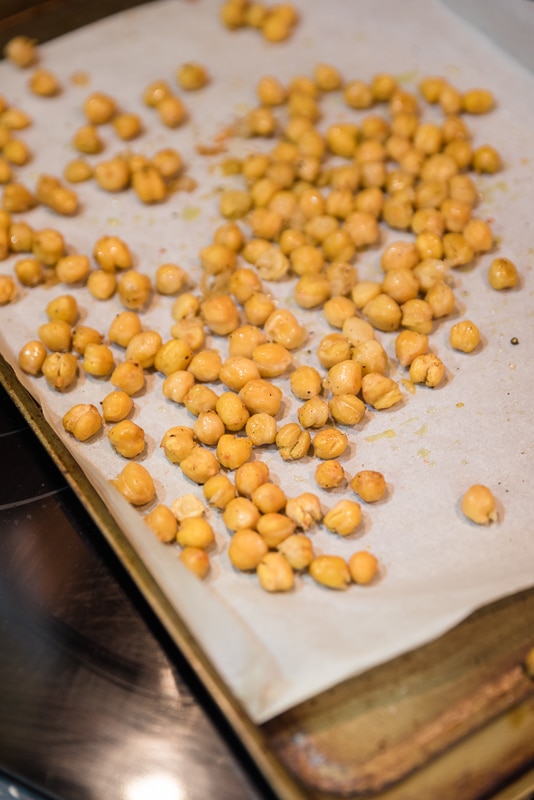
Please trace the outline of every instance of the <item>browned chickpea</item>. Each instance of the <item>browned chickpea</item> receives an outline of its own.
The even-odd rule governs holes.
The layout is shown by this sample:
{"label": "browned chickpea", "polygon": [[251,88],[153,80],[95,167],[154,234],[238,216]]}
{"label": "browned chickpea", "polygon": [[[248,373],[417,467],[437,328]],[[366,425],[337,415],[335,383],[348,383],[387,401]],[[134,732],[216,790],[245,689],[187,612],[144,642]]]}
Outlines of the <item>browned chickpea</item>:
{"label": "browned chickpea", "polygon": [[120,278],[117,285],[118,292],[121,302],[126,308],[134,310],[141,309],[146,305],[151,295],[152,285],[149,276],[132,269],[124,273]]}
{"label": "browned chickpea", "polygon": [[317,465],[314,476],[317,484],[322,488],[327,490],[336,488],[344,482],[345,478],[345,474],[342,466],[338,460],[330,459]]}
{"label": "browned chickpea", "polygon": [[99,432],[102,426],[102,419],[100,414],[95,406],[91,404],[77,404],[64,414],[62,421],[63,426],[65,430],[73,435],[78,441],[85,442]]}
{"label": "browned chickpea", "polygon": [[114,480],[110,481],[131,505],[138,506],[146,505],[156,497],[156,491],[153,480],[147,469],[137,462],[129,462]]}
{"label": "browned chickpea", "polygon": [[143,429],[133,421],[124,419],[115,424],[108,432],[108,439],[117,453],[125,458],[134,458],[142,452],[145,448],[145,437]]}
{"label": "browned chickpea", "polygon": [[115,343],[121,347],[126,348],[131,339],[137,334],[141,332],[142,325],[139,317],[135,311],[122,311],[113,320],[108,331],[108,338],[111,343]]}
{"label": "browned chickpea", "polygon": [[133,361],[125,361],[118,365],[114,368],[109,381],[118,389],[130,396],[135,394],[143,389],[145,385],[145,376],[144,371],[141,365]]}
{"label": "browned chickpea", "polygon": [[95,92],[88,96],[84,102],[83,107],[84,112],[90,124],[101,125],[110,121],[117,111],[117,105],[114,99],[108,95],[102,92]]}
{"label": "browned chickpea", "polygon": [[18,361],[19,365],[24,372],[33,376],[40,374],[43,363],[46,357],[46,347],[40,340],[31,340],[24,345],[19,352]]}
{"label": "browned chickpea", "polygon": [[78,354],[83,355],[88,344],[98,344],[102,343],[102,335],[95,329],[89,326],[82,325],[78,325],[73,329],[72,336],[72,350]]}

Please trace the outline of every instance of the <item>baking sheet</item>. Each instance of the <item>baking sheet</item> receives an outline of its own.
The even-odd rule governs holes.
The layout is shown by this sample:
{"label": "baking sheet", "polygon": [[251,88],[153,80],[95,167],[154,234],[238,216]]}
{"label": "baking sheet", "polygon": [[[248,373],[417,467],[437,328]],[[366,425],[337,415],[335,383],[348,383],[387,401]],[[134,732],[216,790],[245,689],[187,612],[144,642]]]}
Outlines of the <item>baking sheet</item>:
{"label": "baking sheet", "polygon": [[[41,171],[59,175],[73,153],[68,142],[83,119],[81,104],[89,91],[104,90],[116,97],[122,108],[142,113],[147,133],[130,149],[149,154],[168,144],[181,151],[198,188],[157,207],[142,207],[131,194],[105,195],[90,184],[78,186],[84,214],[66,221],[38,208],[25,216],[34,227],[58,226],[74,251],[90,253],[98,236],[113,232],[128,241],[140,270],[152,275],[161,263],[175,261],[198,275],[198,254],[220,222],[217,212],[218,189],[228,182],[217,168],[225,156],[198,157],[194,145],[213,143],[220,131],[255,104],[254,86],[261,74],[275,74],[284,81],[297,74],[309,74],[319,60],[337,65],[347,80],[389,70],[411,88],[423,74],[443,74],[461,89],[483,84],[494,90],[500,105],[490,116],[470,121],[478,143],[492,142],[504,156],[506,171],[481,180],[480,216],[492,218],[501,253],[515,260],[521,273],[521,289],[503,294],[489,289],[485,274],[492,255],[483,257],[474,269],[454,273],[459,315],[438,325],[431,345],[448,367],[446,384],[436,390],[405,391],[402,405],[388,412],[371,412],[351,433],[350,453],[342,461],[349,476],[361,468],[380,469],[388,481],[388,501],[364,508],[364,522],[358,534],[344,541],[319,530],[313,534],[316,551],[346,555],[367,547],[381,560],[381,579],[371,587],[354,587],[340,594],[320,588],[304,575],[291,595],[265,595],[253,576],[236,575],[227,561],[227,535],[216,516],[217,548],[209,581],[201,585],[182,568],[174,551],[156,541],[133,510],[108,485],[123,465],[104,437],[84,446],[64,439],[109,505],[139,553],[252,718],[261,722],[338,682],[439,635],[482,604],[534,583],[534,539],[531,528],[532,435],[530,422],[528,346],[532,331],[531,288],[532,128],[534,112],[525,101],[532,93],[532,75],[436,2],[405,2],[401,36],[393,2],[308,3],[302,9],[302,20],[288,44],[265,44],[254,30],[229,33],[218,23],[218,2],[195,2],[157,2],[110,18],[42,47],[43,64],[60,75],[66,90],[54,101],[30,97],[24,85],[28,76],[0,63],[0,86],[10,103],[27,109],[35,124],[22,134],[36,156],[19,174],[31,186]],[[175,424],[191,424],[191,415],[162,398],[158,374],[148,377],[149,391],[135,402],[135,421],[145,428],[149,445],[142,461],[156,478],[159,502],[170,503],[183,492],[202,492],[167,463],[158,445],[165,430]],[[139,100],[143,89],[154,78],[172,79],[177,66],[188,60],[202,60],[214,78],[203,92],[183,97],[192,115],[188,125],[170,133]],[[1,351],[12,364],[22,344],[35,335],[49,299],[72,289],[59,286],[22,291],[19,302],[0,309]],[[61,433],[61,415],[79,400],[98,403],[109,389],[102,381],[82,377],[74,391],[59,395],[21,374],[20,378],[39,399],[51,424]],[[476,481],[490,485],[499,502],[499,522],[487,528],[466,523],[458,509],[464,488]],[[313,486],[311,460],[289,466],[269,450],[262,455],[290,497]],[[479,324],[484,346],[470,357],[450,350],[447,339],[451,323],[466,315]],[[310,327],[310,339],[294,359],[305,364],[326,326],[319,315],[295,308],[288,283],[268,287]],[[74,290],[83,313],[81,321],[105,332],[120,306],[117,300],[97,304],[86,292]],[[143,324],[169,338],[171,298],[157,297],[143,316]],[[378,248],[357,257],[360,278],[378,276]],[[326,104],[330,115],[345,119],[352,116],[334,96]],[[229,141],[227,156],[258,148],[258,143]],[[294,419],[297,408],[285,383],[284,421]],[[105,158],[124,148],[107,128]],[[340,495],[318,493],[326,510]],[[394,336],[377,335],[391,355]],[[400,238],[397,232],[384,231],[382,244]],[[0,271],[10,273],[15,257],[0,263]],[[86,73],[86,85],[70,80],[77,73]]]}

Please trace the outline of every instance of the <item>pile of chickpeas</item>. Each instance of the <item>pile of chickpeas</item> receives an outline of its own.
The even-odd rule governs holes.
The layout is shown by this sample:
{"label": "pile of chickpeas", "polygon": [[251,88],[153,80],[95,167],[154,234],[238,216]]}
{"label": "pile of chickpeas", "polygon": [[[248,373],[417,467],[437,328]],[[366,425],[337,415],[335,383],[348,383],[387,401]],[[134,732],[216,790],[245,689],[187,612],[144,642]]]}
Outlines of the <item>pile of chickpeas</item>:
{"label": "pile of chickpeas", "polygon": [[[443,381],[446,367],[431,348],[431,336],[441,321],[455,312],[454,273],[497,247],[489,223],[476,215],[478,191],[472,173],[494,173],[502,168],[500,155],[490,144],[475,145],[464,116],[491,112],[494,96],[484,88],[460,92],[442,77],[427,77],[410,93],[390,74],[377,74],[368,82],[344,79],[333,65],[318,64],[311,76],[297,76],[285,86],[273,76],[264,76],[257,85],[257,105],[235,123],[234,137],[262,143],[244,158],[224,158],[219,168],[229,182],[219,195],[220,224],[199,252],[200,286],[194,287],[186,270],[173,263],[160,265],[153,280],[135,268],[128,244],[116,235],[98,238],[91,255],[66,254],[62,233],[52,228],[37,231],[12,215],[25,209],[11,199],[15,185],[7,171],[0,222],[0,257],[21,253],[12,277],[0,276],[0,304],[16,300],[17,282],[26,287],[55,282],[73,290],[85,286],[93,298],[105,301],[117,294],[124,310],[112,319],[106,333],[79,323],[76,297],[69,291],[47,304],[47,319],[19,353],[19,367],[32,376],[42,375],[52,390],[63,391],[74,385],[81,370],[111,384],[99,407],[89,403],[76,404],[63,416],[64,429],[82,443],[106,433],[111,446],[127,463],[112,482],[122,495],[143,512],[145,521],[161,542],[178,544],[182,562],[202,579],[208,574],[216,537],[208,513],[219,513],[229,535],[228,556],[236,571],[255,572],[262,587],[269,592],[292,590],[296,574],[304,573],[333,590],[371,583],[379,573],[378,560],[365,549],[347,557],[315,553],[312,532],[320,525],[337,537],[351,537],[362,524],[362,506],[388,499],[385,475],[369,468],[348,477],[341,460],[369,408],[380,411],[396,406],[417,384],[432,389]],[[169,504],[158,503],[154,480],[139,460],[146,446],[145,431],[130,418],[150,371],[162,376],[162,396],[183,409],[183,423],[167,430],[160,444],[163,457],[202,490],[202,500],[190,493]],[[94,177],[101,187],[114,193],[132,186],[142,203],[169,200],[169,185],[185,168],[178,153],[167,149],[150,160],[131,154],[100,163],[93,171],[79,158],[67,165],[64,178],[71,183]],[[98,125],[111,124],[125,141],[142,134],[144,124],[134,115],[120,113],[113,97],[93,92],[83,105],[89,123],[76,133],[74,143],[81,153],[99,153]],[[265,449],[279,453],[281,463],[314,457],[314,482],[323,491],[348,489],[326,512],[313,491],[289,498],[260,457]],[[291,280],[294,302],[306,320],[322,315],[331,329],[319,342],[310,363],[298,364],[298,354],[308,340],[308,326],[274,300],[268,283]],[[144,90],[144,102],[168,126],[182,125],[189,115],[166,81],[157,80]],[[489,488],[476,484],[467,491],[461,506],[466,518],[483,525],[496,520],[496,502]],[[155,293],[173,298],[170,338],[143,328],[141,315]],[[63,214],[78,211],[61,180],[42,176],[33,199]],[[380,274],[373,280],[359,280],[355,263],[362,252],[378,246],[383,226],[400,234],[380,252]],[[518,286],[517,268],[508,258],[495,256],[486,275],[492,288],[505,291]],[[358,121],[334,122],[321,130],[321,101],[331,92],[340,92],[347,111],[355,110]],[[473,320],[462,319],[450,328],[450,345],[469,354],[480,346],[481,335]],[[210,82],[204,66],[191,63],[180,67],[175,78],[183,91],[200,90]],[[298,422],[280,420],[283,396],[276,379],[288,377]],[[0,134],[4,157],[15,125],[7,103],[0,99]],[[389,376],[389,356],[377,335],[394,336],[395,356],[406,377],[399,382]],[[222,17],[231,28],[230,13],[252,14],[253,4],[227,0]],[[425,104],[442,111],[440,122],[424,120]],[[227,358],[215,344],[222,336],[227,342]],[[120,348],[124,358],[116,365],[113,346]]]}

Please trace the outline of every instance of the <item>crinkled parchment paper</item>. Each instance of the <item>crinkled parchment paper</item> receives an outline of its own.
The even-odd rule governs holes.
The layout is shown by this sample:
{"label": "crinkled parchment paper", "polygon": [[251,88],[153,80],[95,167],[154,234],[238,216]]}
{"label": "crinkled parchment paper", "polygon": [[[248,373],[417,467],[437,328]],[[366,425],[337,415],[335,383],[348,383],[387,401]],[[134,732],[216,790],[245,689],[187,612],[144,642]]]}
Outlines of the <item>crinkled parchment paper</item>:
{"label": "crinkled parchment paper", "polygon": [[[62,433],[61,415],[77,401],[100,403],[110,384],[82,375],[75,389],[60,395],[48,389],[43,379],[21,377],[98,489],[142,558],[191,628],[230,687],[256,721],[262,721],[344,679],[440,635],[479,606],[534,584],[534,539],[532,527],[532,291],[534,180],[534,77],[435,1],[407,0],[401,6],[389,0],[337,0],[302,3],[302,20],[290,42],[269,45],[253,30],[229,32],[218,23],[218,2],[167,0],[121,14],[41,47],[43,65],[59,74],[65,88],[60,98],[46,100],[28,95],[27,74],[0,63],[0,87],[10,104],[27,109],[35,124],[21,134],[35,155],[18,174],[31,187],[41,172],[61,175],[65,163],[74,156],[69,140],[84,120],[80,106],[89,91],[104,90],[115,96],[123,109],[140,112],[147,131],[130,149],[149,155],[167,144],[181,151],[198,189],[176,194],[161,206],[145,207],[130,193],[107,195],[90,183],[78,185],[84,213],[64,220],[39,207],[25,216],[33,227],[59,227],[72,251],[91,253],[95,240],[106,233],[119,235],[131,246],[139,270],[151,275],[163,262],[177,262],[198,277],[198,254],[218,226],[217,189],[238,179],[224,179],[218,166],[227,155],[239,156],[261,144],[230,140],[226,154],[199,157],[194,146],[214,144],[218,133],[256,103],[254,88],[260,75],[271,73],[285,81],[297,74],[308,74],[321,61],[337,65],[345,78],[370,79],[376,72],[391,71],[410,89],[425,74],[443,74],[461,89],[483,85],[495,91],[499,107],[487,117],[469,120],[477,144],[491,142],[502,152],[506,171],[480,179],[481,199],[477,215],[491,219],[502,253],[516,262],[521,275],[520,289],[500,294],[488,286],[486,273],[493,254],[484,255],[474,267],[453,273],[458,313],[436,326],[431,345],[447,366],[446,381],[437,389],[403,390],[403,402],[390,411],[369,411],[364,421],[349,432],[351,445],[342,461],[349,477],[361,468],[380,469],[386,476],[389,492],[384,502],[363,508],[363,524],[357,534],[344,540],[320,530],[312,534],[317,552],[349,554],[368,547],[382,564],[378,583],[338,593],[318,587],[305,575],[288,595],[267,595],[253,576],[236,574],[227,561],[228,536],[216,514],[210,516],[218,536],[210,577],[201,585],[180,566],[175,549],[161,544],[109,484],[125,463],[112,451],[105,434],[83,446]],[[158,443],[169,426],[192,423],[189,413],[161,396],[161,375],[150,374],[146,393],[135,399],[134,419],[146,430],[148,449],[140,459],[155,477],[159,502],[169,503],[186,491],[201,495],[201,488],[183,479],[179,469],[167,463]],[[92,301],[85,290],[59,286],[22,291],[16,303],[0,309],[1,350],[11,363],[45,317],[45,304],[53,297],[72,290],[81,308],[81,322],[105,332],[120,303]],[[174,131],[165,130],[141,101],[142,89],[155,78],[173,80],[176,67],[189,59],[204,63],[214,79],[204,91],[183,97],[190,111],[190,123]],[[310,488],[318,493],[325,510],[344,493],[327,494],[314,488],[312,459],[289,465],[268,449],[262,455],[289,497]],[[463,519],[458,506],[464,490],[475,481],[489,485],[498,499],[499,522],[485,528]],[[312,362],[316,342],[327,328],[319,313],[304,312],[293,304],[289,281],[268,288],[308,326],[311,338],[295,355],[295,364]],[[453,351],[447,341],[451,324],[468,316],[482,329],[483,345],[471,356]],[[143,326],[170,338],[172,298],[156,297],[143,315]],[[372,248],[356,258],[360,278],[378,277],[380,248]],[[338,96],[329,98],[324,108],[329,120],[353,118]],[[107,150],[97,160],[124,149],[109,127],[102,128]],[[284,382],[283,422],[296,418],[296,404]],[[395,335],[377,334],[392,357]],[[381,246],[399,237],[397,232],[383,230]],[[1,273],[12,273],[14,256],[0,263]],[[407,377],[392,361],[392,378]]]}

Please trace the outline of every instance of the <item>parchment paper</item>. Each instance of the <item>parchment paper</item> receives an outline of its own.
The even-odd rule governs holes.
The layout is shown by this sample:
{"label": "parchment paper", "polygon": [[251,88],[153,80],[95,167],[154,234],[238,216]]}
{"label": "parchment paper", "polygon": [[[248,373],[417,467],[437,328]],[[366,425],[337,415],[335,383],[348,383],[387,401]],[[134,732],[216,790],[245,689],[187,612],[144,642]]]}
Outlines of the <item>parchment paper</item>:
{"label": "parchment paper", "polygon": [[[239,180],[224,178],[219,167],[224,158],[259,148],[259,142],[229,142],[227,154],[199,157],[194,146],[214,143],[218,133],[256,103],[254,88],[260,75],[273,74],[285,82],[297,74],[310,74],[317,62],[335,63],[347,80],[392,71],[411,89],[424,74],[444,75],[461,89],[484,85],[498,97],[498,108],[488,116],[469,120],[477,144],[494,143],[506,163],[505,172],[479,179],[481,199],[476,215],[491,219],[501,253],[516,262],[522,278],[519,289],[500,294],[489,287],[485,273],[494,253],[481,257],[473,268],[453,272],[458,313],[437,325],[430,344],[448,368],[445,383],[437,389],[403,389],[403,402],[390,411],[368,411],[364,421],[349,432],[351,445],[342,462],[349,477],[362,468],[382,470],[389,486],[386,500],[363,509],[364,521],[356,535],[343,539],[319,530],[312,534],[316,552],[345,555],[366,547],[380,559],[380,579],[373,585],[337,593],[316,586],[308,576],[298,577],[295,591],[286,595],[267,595],[254,577],[235,573],[227,558],[228,535],[216,514],[209,515],[218,535],[211,575],[202,585],[179,564],[176,549],[160,544],[131,507],[108,485],[124,465],[104,436],[83,446],[62,432],[61,415],[77,401],[100,403],[110,384],[82,375],[74,390],[61,394],[49,390],[43,380],[19,376],[43,406],[45,414],[90,476],[133,544],[253,719],[261,722],[340,681],[439,636],[479,606],[534,584],[534,537],[532,531],[532,313],[534,108],[532,75],[436,1],[407,0],[400,6],[391,0],[337,0],[301,3],[302,19],[289,43],[267,44],[255,30],[226,31],[218,21],[219,2],[166,0],[131,10],[41,47],[42,65],[58,73],[65,91],[56,99],[32,98],[25,87],[28,76],[6,63],[0,64],[0,89],[10,104],[27,109],[35,124],[20,134],[35,154],[32,162],[17,173],[31,187],[41,172],[58,175],[74,154],[69,140],[83,122],[82,103],[89,91],[103,90],[116,97],[122,109],[140,112],[147,132],[129,148],[149,155],[167,144],[181,151],[198,189],[177,194],[161,206],[145,207],[130,193],[107,195],[90,182],[77,186],[84,213],[66,220],[39,208],[24,216],[34,228],[58,227],[73,251],[91,254],[95,240],[107,233],[119,235],[131,246],[139,270],[153,276],[160,263],[176,262],[198,277],[198,253],[218,226],[218,189]],[[113,316],[122,309],[117,299],[98,303],[84,290],[60,286],[22,290],[16,303],[0,308],[1,351],[15,367],[18,351],[46,319],[44,307],[51,298],[69,291],[76,295],[83,322],[105,333]],[[146,430],[148,447],[141,459],[155,477],[159,502],[170,503],[184,492],[202,492],[166,460],[158,444],[167,428],[193,422],[190,414],[161,396],[161,375],[150,374],[146,393],[135,399],[134,419]],[[182,96],[190,112],[190,123],[174,132],[164,128],[140,100],[145,85],[161,77],[173,83],[176,68],[188,59],[203,62],[213,79],[203,92]],[[308,489],[318,493],[325,510],[350,491],[320,492],[313,482],[313,459],[288,465],[272,450],[261,453],[289,497]],[[499,522],[485,528],[467,522],[459,510],[460,497],[471,483],[487,483],[498,499]],[[316,343],[328,328],[319,313],[301,311],[291,299],[292,283],[268,284],[274,295],[309,327],[310,338],[295,356],[295,365],[312,362]],[[453,351],[447,341],[451,324],[468,316],[483,334],[483,345],[471,356]],[[156,297],[143,316],[143,326],[170,338],[172,298]],[[378,278],[381,246],[402,236],[384,229],[380,245],[357,256],[359,278]],[[355,119],[338,97],[327,98],[325,119]],[[102,130],[107,150],[93,162],[125,149],[107,125]],[[297,406],[285,380],[282,422],[295,419]],[[376,335],[393,357],[394,335]],[[16,257],[0,262],[0,272],[11,274]],[[392,362],[391,375],[399,381],[408,376]],[[74,73],[86,73],[88,83],[72,82]],[[216,336],[210,344],[225,349]],[[117,364],[123,353],[114,347]]]}

